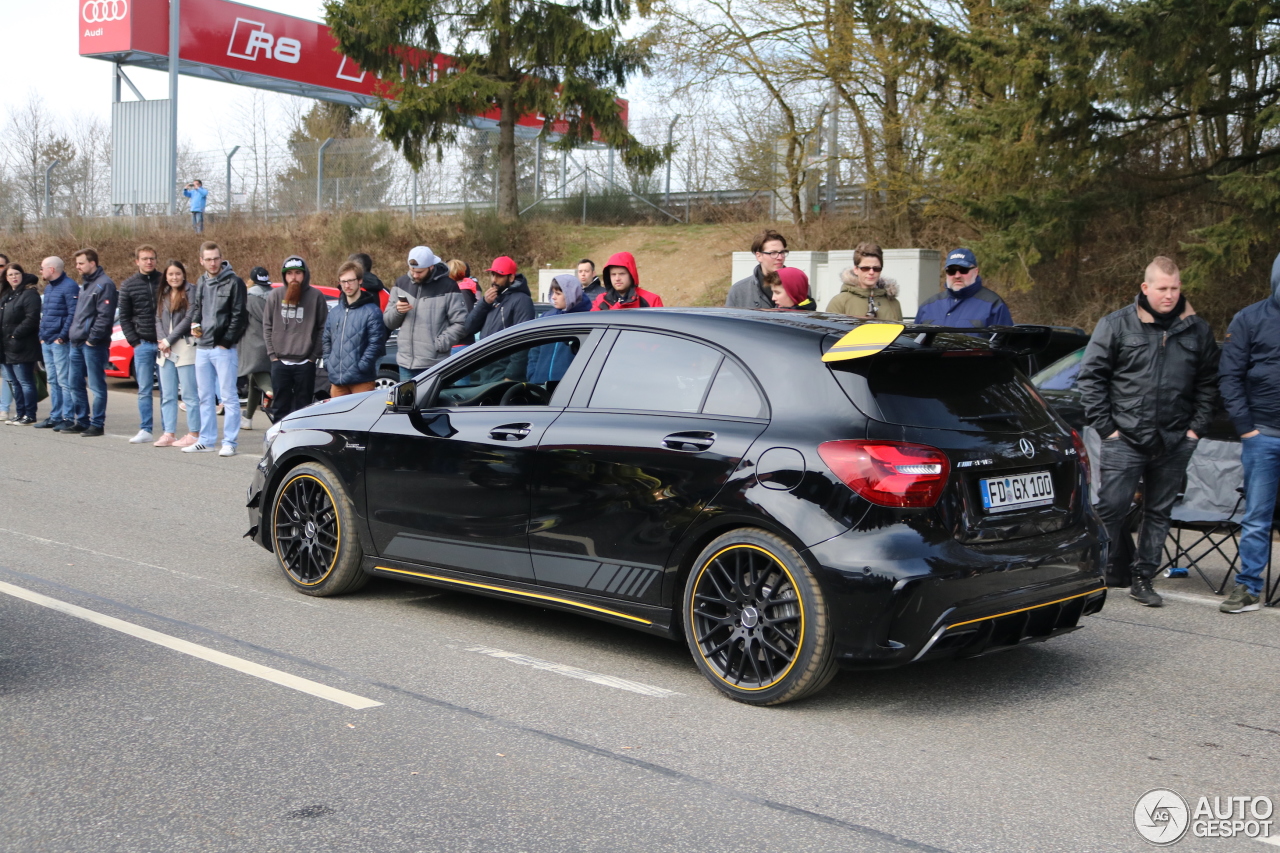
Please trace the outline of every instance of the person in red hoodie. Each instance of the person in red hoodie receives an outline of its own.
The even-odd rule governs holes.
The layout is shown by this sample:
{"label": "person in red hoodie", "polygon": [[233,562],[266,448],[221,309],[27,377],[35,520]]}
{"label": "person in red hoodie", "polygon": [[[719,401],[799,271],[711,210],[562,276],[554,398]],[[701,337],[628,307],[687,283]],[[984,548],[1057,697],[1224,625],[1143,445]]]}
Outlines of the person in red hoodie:
{"label": "person in red hoodie", "polygon": [[630,252],[619,252],[611,256],[601,272],[606,288],[594,301],[592,310],[604,310],[655,307],[664,307],[661,297],[640,287],[638,272],[635,260]]}

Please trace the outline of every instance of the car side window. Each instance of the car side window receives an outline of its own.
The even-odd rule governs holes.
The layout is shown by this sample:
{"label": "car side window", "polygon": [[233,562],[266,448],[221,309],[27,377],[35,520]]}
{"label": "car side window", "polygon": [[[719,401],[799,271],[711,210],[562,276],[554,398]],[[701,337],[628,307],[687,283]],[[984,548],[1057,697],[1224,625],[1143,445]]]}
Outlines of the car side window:
{"label": "car side window", "polygon": [[561,380],[581,349],[582,340],[575,335],[559,338],[542,338],[503,349],[485,359],[444,375],[435,396],[434,405],[444,407],[535,405],[548,405]]}
{"label": "car side window", "polygon": [[620,333],[610,351],[593,391],[589,406],[595,408],[665,411],[699,413],[708,389],[723,357],[719,351],[695,342],[667,335],[627,330]]}
{"label": "car side window", "polygon": [[720,366],[702,409],[703,414],[709,414],[748,418],[767,418],[767,407],[755,385],[746,374],[744,368],[733,359],[726,357]]}

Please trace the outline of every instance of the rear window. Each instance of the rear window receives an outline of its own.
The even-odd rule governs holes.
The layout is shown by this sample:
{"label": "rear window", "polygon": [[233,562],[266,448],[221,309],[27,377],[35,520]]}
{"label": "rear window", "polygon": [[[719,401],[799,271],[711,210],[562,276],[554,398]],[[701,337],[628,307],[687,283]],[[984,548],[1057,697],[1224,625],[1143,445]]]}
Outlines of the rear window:
{"label": "rear window", "polygon": [[[830,364],[832,372],[853,402],[866,401],[879,409],[878,419],[895,424],[976,432],[1015,432],[1043,427],[1053,419],[1010,359],[996,356],[970,356],[948,357],[936,354],[903,354],[850,360]],[[869,416],[876,417],[875,411],[866,411]]]}

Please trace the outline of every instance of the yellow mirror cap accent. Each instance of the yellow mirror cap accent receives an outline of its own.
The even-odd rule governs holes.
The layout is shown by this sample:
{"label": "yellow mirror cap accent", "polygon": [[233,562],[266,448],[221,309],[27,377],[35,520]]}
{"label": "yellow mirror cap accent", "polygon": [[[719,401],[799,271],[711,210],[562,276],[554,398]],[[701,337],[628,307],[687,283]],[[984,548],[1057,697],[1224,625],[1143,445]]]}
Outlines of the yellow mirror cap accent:
{"label": "yellow mirror cap accent", "polygon": [[849,332],[833,345],[821,358],[824,363],[870,356],[881,351],[895,340],[906,329],[902,324],[890,323],[868,323],[857,327]]}

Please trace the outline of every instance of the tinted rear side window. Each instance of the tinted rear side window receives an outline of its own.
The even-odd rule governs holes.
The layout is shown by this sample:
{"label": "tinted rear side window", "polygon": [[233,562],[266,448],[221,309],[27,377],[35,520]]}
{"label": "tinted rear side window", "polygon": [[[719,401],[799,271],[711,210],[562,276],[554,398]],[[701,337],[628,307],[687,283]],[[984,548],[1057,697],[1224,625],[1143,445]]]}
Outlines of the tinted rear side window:
{"label": "tinted rear side window", "polygon": [[698,413],[722,357],[721,353],[707,346],[672,336],[644,332],[622,331],[613,345],[594,389],[589,405],[594,408],[644,410]]}
{"label": "tinted rear side window", "polygon": [[947,357],[931,354],[904,354],[836,362],[831,365],[832,372],[853,401],[870,396],[878,407],[880,420],[896,424],[979,432],[1015,432],[1042,427],[1053,420],[1010,359],[990,356],[966,357]]}

